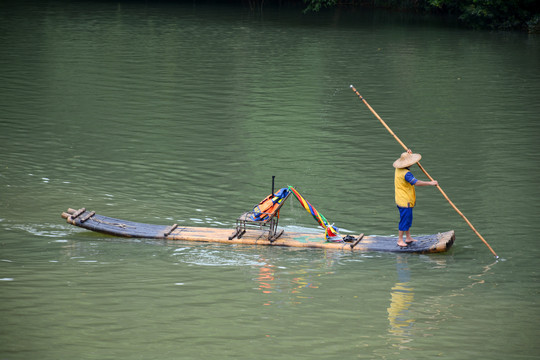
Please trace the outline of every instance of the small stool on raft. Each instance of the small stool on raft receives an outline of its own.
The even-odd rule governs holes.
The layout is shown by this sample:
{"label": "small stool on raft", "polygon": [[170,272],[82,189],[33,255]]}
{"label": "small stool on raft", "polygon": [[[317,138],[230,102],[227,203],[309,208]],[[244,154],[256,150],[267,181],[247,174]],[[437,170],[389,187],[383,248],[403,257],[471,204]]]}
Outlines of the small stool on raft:
{"label": "small stool on raft", "polygon": [[[244,213],[237,218],[235,232],[227,239],[231,240],[236,237],[239,239],[244,235],[247,229],[247,225],[257,225],[261,231],[264,227],[268,227],[268,241],[273,242],[283,234],[284,230],[278,231],[279,211],[292,192],[288,192],[281,202],[274,208],[272,212],[257,212],[253,210]],[[254,220],[254,215],[268,215],[264,220]]]}

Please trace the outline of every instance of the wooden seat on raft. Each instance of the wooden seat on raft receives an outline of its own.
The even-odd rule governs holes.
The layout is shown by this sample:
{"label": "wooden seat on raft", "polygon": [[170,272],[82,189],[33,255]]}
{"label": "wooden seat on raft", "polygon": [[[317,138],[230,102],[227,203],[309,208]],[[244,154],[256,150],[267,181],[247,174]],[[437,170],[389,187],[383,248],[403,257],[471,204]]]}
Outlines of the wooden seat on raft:
{"label": "wooden seat on raft", "polygon": [[[245,234],[248,225],[257,226],[261,231],[268,227],[268,241],[273,242],[283,234],[284,230],[278,231],[279,211],[292,192],[288,192],[281,202],[274,208],[272,212],[257,212],[253,210],[244,213],[237,218],[235,231],[229,238],[230,241],[236,237],[239,239]],[[268,215],[264,220],[254,220],[254,215]]]}

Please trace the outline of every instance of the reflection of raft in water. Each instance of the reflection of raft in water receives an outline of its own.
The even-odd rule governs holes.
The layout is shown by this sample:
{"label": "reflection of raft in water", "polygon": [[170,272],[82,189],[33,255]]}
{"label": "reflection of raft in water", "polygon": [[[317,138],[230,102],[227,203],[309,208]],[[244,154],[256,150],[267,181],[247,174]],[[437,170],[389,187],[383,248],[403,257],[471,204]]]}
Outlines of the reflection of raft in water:
{"label": "reflection of raft in water", "polygon": [[170,241],[188,241],[211,242],[234,244],[261,245],[318,248],[345,250],[425,253],[444,252],[451,247],[455,239],[454,231],[415,237],[418,241],[404,248],[398,247],[396,236],[362,236],[348,237],[351,242],[327,242],[324,233],[313,233],[283,232],[275,239],[269,240],[268,231],[261,228],[247,228],[239,239],[236,235],[230,239],[236,230],[230,229],[179,226],[175,224],[170,226],[146,224],[117,219],[99,215],[83,208],[78,210],[70,209],[61,215],[69,223],[90,230],[115,236],[156,239],[164,239]]}

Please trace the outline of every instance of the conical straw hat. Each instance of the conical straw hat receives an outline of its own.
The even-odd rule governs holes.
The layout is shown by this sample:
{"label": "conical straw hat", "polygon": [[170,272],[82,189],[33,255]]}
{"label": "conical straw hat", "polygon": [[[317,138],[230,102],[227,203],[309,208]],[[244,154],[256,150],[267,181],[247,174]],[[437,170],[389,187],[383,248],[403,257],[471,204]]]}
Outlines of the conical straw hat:
{"label": "conical straw hat", "polygon": [[411,153],[405,152],[401,154],[400,158],[396,160],[393,164],[393,167],[398,168],[406,168],[420,161],[421,157],[421,155],[416,153]]}

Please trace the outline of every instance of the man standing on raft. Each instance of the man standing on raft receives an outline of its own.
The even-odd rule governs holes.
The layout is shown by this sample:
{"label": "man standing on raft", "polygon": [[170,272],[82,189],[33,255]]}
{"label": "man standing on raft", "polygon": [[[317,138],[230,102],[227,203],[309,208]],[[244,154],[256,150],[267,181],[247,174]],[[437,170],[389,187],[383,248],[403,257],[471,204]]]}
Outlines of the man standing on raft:
{"label": "man standing on raft", "polygon": [[[395,169],[395,200],[400,214],[399,231],[399,235],[397,245],[401,247],[405,247],[416,240],[412,239],[409,230],[412,224],[413,216],[413,208],[416,202],[415,186],[438,186],[438,181],[425,181],[417,180],[410,171],[409,167],[417,163],[421,159],[421,155],[414,153],[410,150],[401,154],[400,158],[393,163]],[[406,237],[405,243],[403,240],[404,233]]]}

